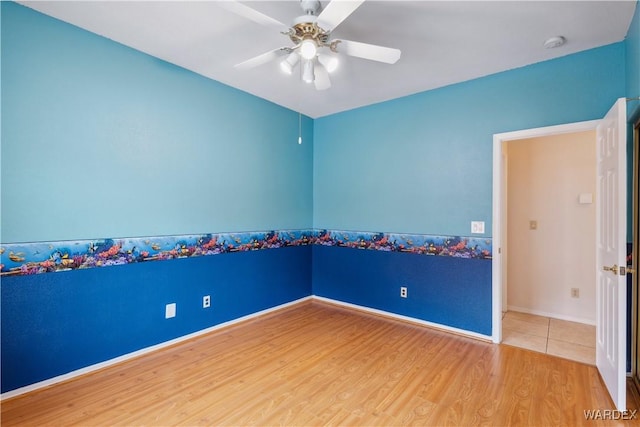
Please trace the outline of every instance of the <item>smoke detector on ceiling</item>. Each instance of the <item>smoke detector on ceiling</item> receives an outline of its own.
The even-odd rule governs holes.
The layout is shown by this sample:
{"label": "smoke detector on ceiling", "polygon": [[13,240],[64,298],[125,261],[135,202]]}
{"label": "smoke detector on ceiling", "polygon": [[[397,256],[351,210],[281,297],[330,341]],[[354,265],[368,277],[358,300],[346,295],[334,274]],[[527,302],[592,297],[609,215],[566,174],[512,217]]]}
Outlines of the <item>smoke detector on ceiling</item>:
{"label": "smoke detector on ceiling", "polygon": [[544,46],[546,49],[550,49],[559,47],[565,44],[567,40],[564,36],[555,36],[548,39],[544,42]]}

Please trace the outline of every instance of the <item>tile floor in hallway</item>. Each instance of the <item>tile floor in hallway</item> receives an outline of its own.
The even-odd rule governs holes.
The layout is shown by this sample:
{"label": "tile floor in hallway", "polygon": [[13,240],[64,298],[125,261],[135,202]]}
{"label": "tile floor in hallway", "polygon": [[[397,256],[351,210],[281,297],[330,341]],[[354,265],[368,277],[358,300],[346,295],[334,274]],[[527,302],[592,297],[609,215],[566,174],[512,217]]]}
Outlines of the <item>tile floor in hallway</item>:
{"label": "tile floor in hallway", "polygon": [[503,317],[503,339],[502,343],[585,363],[595,365],[595,345],[596,339],[595,326],[513,311],[507,311]]}

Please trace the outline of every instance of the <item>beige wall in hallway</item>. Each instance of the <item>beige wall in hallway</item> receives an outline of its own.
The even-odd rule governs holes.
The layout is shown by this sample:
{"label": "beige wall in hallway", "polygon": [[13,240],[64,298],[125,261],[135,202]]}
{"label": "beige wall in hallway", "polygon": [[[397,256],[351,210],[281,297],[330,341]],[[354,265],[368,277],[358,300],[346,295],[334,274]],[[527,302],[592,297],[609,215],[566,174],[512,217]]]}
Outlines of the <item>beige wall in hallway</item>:
{"label": "beige wall in hallway", "polygon": [[[595,131],[591,131],[507,142],[508,175],[507,182],[507,228],[508,250],[507,267],[508,305],[510,309],[595,324],[595,203],[596,180],[595,165]],[[580,203],[580,194],[592,194],[592,203]],[[571,297],[571,288],[579,288],[579,298]],[[537,222],[537,230],[530,229],[531,221]]]}

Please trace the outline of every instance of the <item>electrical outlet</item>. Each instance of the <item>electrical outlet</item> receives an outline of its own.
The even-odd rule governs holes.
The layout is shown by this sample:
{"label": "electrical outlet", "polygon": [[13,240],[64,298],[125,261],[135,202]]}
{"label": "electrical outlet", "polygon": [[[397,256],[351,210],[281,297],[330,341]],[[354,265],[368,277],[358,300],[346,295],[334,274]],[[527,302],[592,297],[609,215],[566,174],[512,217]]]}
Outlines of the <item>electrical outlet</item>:
{"label": "electrical outlet", "polygon": [[408,294],[407,287],[401,287],[400,290],[400,296],[403,298],[407,298]]}
{"label": "electrical outlet", "polygon": [[167,319],[172,318],[176,316],[176,303],[169,303],[171,304],[167,304],[165,310],[165,318]]}
{"label": "electrical outlet", "polygon": [[203,303],[202,301],[203,307],[204,308],[209,308],[211,304],[211,299],[209,295],[207,295],[203,297]]}
{"label": "electrical outlet", "polygon": [[579,298],[579,288],[571,288],[571,297],[575,298]]}

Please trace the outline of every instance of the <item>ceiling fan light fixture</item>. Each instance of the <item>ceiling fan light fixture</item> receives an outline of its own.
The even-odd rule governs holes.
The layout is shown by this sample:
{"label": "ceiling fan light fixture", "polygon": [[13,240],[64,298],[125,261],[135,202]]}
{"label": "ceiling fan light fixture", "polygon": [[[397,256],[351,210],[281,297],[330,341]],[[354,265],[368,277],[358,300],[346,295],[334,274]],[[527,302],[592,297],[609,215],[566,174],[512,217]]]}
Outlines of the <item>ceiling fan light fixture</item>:
{"label": "ceiling fan light fixture", "polygon": [[296,66],[300,58],[297,52],[291,52],[280,64],[281,70],[285,73],[289,75],[291,75],[295,66]]}
{"label": "ceiling fan light fixture", "polygon": [[300,54],[303,58],[308,60],[312,59],[316,56],[317,50],[317,44],[313,39],[307,38],[301,42],[300,47]]}
{"label": "ceiling fan light fixture", "polygon": [[312,61],[310,60],[306,60],[303,65],[303,69],[302,78],[304,82],[309,83],[313,83],[314,79],[315,79],[314,72],[314,66]]}
{"label": "ceiling fan light fixture", "polygon": [[334,72],[337,68],[339,64],[338,58],[335,56],[333,56],[325,54],[319,54],[318,57],[319,62],[324,66],[326,70],[330,73]]}

